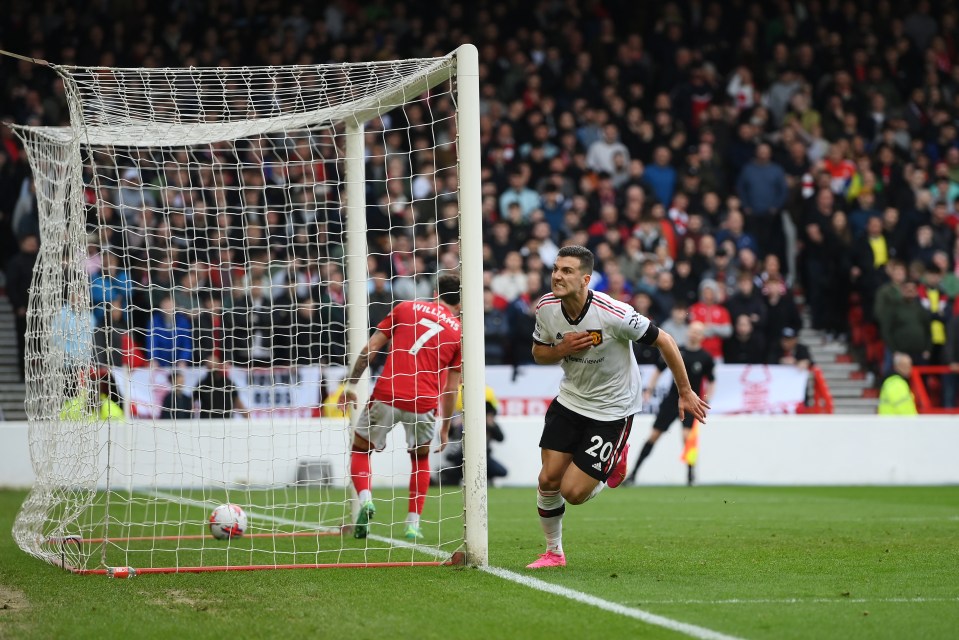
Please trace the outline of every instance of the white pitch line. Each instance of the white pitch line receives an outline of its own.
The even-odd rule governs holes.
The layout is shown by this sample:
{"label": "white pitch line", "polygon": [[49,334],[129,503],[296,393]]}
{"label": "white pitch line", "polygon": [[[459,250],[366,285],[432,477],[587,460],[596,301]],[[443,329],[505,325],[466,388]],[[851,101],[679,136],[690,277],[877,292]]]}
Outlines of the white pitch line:
{"label": "white pitch line", "polygon": [[[646,623],[681,633],[700,640],[742,640],[738,637],[728,635],[695,625],[675,620],[639,609],[608,601],[592,595],[554,584],[498,567],[478,567],[483,571],[495,576],[530,588],[566,598],[613,613],[636,619]],[[444,560],[450,557],[449,553],[430,547],[415,544],[382,536],[369,535],[369,538],[400,547],[411,548]],[[216,501],[199,501],[156,490],[152,490],[149,494],[161,499],[190,506],[206,508],[220,504]],[[285,518],[247,510],[249,516],[283,524],[308,528],[309,524]]]}
{"label": "white pitch line", "polygon": [[[446,561],[451,557],[450,553],[426,546],[371,534],[366,538],[393,545],[391,546],[412,549],[437,558],[442,561]],[[208,509],[221,503],[213,500],[200,501],[157,490],[152,490],[147,494],[171,502]],[[302,529],[317,525],[245,509],[250,517],[274,522],[280,524],[295,526]],[[335,527],[317,527],[316,530],[329,531],[335,531]]]}
{"label": "white pitch line", "polygon": [[610,612],[640,620],[646,623],[681,633],[700,640],[741,640],[735,636],[728,635],[703,627],[675,620],[639,609],[612,602],[584,593],[502,568],[488,566],[479,568],[485,572],[530,588],[566,598]]}

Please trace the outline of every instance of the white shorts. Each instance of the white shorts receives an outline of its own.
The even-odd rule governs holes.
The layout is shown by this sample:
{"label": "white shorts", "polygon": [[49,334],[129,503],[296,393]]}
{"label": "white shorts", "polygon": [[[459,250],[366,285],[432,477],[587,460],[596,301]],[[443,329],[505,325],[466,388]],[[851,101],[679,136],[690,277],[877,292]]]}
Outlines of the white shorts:
{"label": "white shorts", "polygon": [[367,405],[360,415],[355,426],[355,433],[370,442],[378,452],[385,448],[387,436],[396,424],[402,424],[405,430],[408,450],[422,445],[431,443],[436,433],[436,420],[434,412],[418,413],[402,410],[380,401],[373,400]]}

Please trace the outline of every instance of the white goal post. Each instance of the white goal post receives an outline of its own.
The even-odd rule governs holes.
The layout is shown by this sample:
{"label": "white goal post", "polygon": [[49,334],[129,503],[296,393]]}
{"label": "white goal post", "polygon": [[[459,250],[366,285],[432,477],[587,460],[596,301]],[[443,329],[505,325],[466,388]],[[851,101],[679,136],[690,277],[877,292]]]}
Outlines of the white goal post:
{"label": "white goal post", "polygon": [[[13,535],[23,551],[75,572],[121,576],[156,572],[488,562],[478,55],[474,45],[464,45],[444,57],[380,62],[271,67],[160,69],[52,67],[65,81],[71,127],[12,127],[23,142],[32,170],[40,217],[41,247],[31,289],[27,336],[27,408],[35,483],[16,520]],[[461,276],[463,400],[449,448],[431,455],[431,488],[425,498],[412,477],[403,427],[394,428],[383,451],[371,455],[374,517],[367,537],[353,538],[357,506],[351,486],[351,424],[336,402],[343,378],[380,320],[400,301],[433,299],[437,278],[453,272]],[[239,537],[215,540],[206,525],[215,506],[237,503],[248,514],[248,529]],[[369,372],[358,386],[361,407],[371,392]],[[369,366],[375,376],[382,358]]]}

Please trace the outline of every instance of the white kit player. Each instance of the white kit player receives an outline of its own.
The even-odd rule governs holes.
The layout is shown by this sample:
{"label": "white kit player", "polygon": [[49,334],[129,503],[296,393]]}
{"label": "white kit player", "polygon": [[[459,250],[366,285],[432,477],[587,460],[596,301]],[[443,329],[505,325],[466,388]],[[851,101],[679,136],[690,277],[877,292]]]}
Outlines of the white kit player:
{"label": "white kit player", "polygon": [[573,245],[561,248],[554,264],[551,280],[552,293],[544,296],[537,306],[532,354],[538,364],[561,364],[564,372],[559,391],[546,413],[543,434],[540,441],[542,466],[539,476],[537,505],[547,545],[546,552],[527,567],[533,569],[567,565],[562,543],[562,521],[566,503],[581,504],[594,496],[605,486],[616,487],[626,478],[627,442],[633,415],[640,411],[642,404],[642,385],[631,342],[635,341],[657,346],[672,373],[679,392],[678,410],[681,417],[689,413],[703,423],[709,407],[690,386],[681,355],[674,339],[629,305],[587,288],[594,266],[594,256],[588,248]]}

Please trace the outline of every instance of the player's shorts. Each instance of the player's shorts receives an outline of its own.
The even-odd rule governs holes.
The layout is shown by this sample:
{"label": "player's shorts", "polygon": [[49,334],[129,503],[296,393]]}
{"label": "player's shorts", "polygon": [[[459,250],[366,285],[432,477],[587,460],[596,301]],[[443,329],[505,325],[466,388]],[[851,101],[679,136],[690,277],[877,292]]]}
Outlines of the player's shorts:
{"label": "player's shorts", "polygon": [[398,409],[384,402],[373,400],[364,408],[357,421],[354,429],[355,433],[370,442],[378,452],[385,448],[388,434],[398,424],[402,424],[405,430],[407,447],[411,449],[432,442],[436,433],[436,420],[434,412],[418,413]]}
{"label": "player's shorts", "polygon": [[[671,426],[673,422],[679,418],[678,402],[678,398],[668,395],[663,401],[660,406],[652,427],[656,431],[663,432],[667,431]],[[695,420],[692,414],[687,413],[686,418],[681,422],[685,428],[691,428]]]}
{"label": "player's shorts", "polygon": [[579,469],[603,483],[608,478],[615,466],[621,451],[628,439],[632,423],[632,416],[612,421],[601,421],[584,416],[567,408],[554,399],[547,410],[543,433],[539,444],[541,448],[573,454],[573,461]]}

